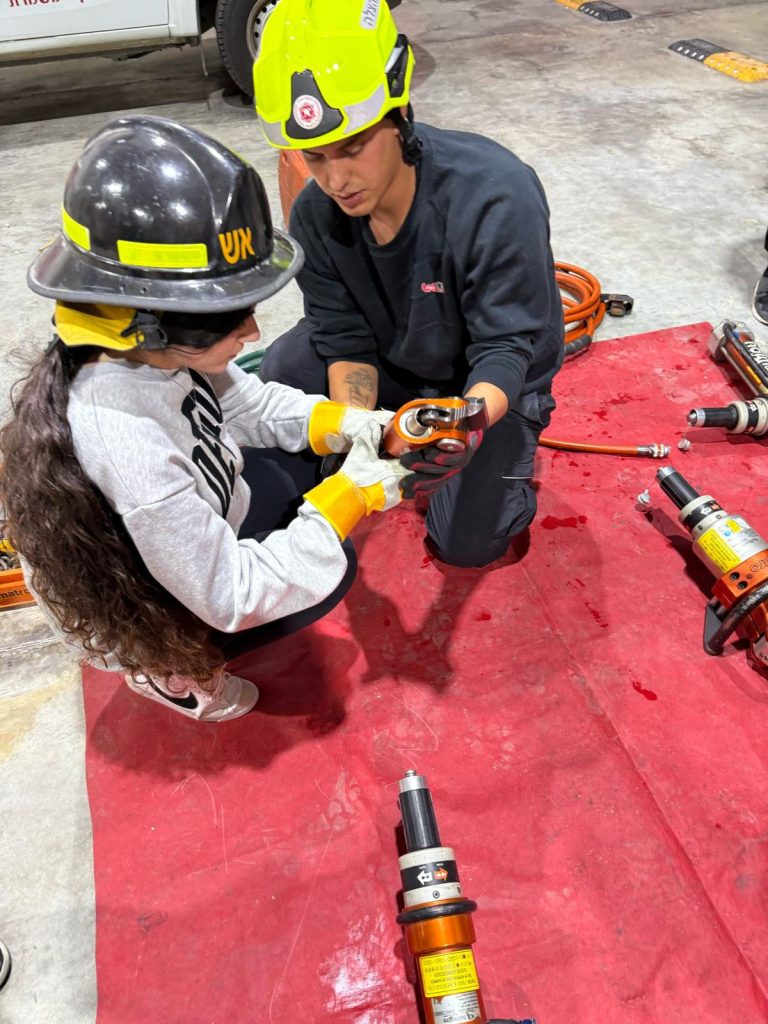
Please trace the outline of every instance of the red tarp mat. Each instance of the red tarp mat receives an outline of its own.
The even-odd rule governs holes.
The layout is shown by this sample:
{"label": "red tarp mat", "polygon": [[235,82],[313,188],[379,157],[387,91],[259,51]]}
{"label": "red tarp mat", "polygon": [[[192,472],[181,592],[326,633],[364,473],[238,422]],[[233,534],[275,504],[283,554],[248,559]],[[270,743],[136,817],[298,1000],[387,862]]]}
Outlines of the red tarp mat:
{"label": "red tarp mat", "polygon": [[[429,778],[444,843],[455,847],[464,890],[478,901],[476,954],[487,1008],[493,1016],[535,1016],[540,1024],[757,1023],[768,1019],[766,913],[768,682],[748,666],[743,648],[710,659],[700,646],[704,609],[712,579],[693,557],[674,508],[653,482],[658,462],[541,451],[538,517],[527,556],[484,571],[448,569],[424,557],[421,519],[407,506],[374,518],[357,531],[362,570],[346,602],[317,626],[234,665],[260,685],[262,697],[254,713],[230,724],[200,725],[139,698],[108,674],[85,672],[88,780],[94,832],[99,1024],[268,1024],[329,1021],[335,1024],[418,1024],[410,965],[397,924],[397,780],[412,766]],[[687,455],[676,449],[692,405],[727,403],[735,392],[707,355],[708,325],[701,324],[600,344],[558,375],[559,407],[548,433],[561,438],[671,443],[672,461],[692,482],[768,535],[768,450],[758,442],[697,430]],[[635,509],[635,497],[649,484],[656,513],[650,519]]]}

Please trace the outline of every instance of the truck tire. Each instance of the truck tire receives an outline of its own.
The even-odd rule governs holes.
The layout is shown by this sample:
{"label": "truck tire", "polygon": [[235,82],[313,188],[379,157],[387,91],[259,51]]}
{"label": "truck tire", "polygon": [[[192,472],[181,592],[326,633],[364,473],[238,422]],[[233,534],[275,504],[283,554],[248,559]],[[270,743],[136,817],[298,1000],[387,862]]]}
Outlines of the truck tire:
{"label": "truck tire", "polygon": [[[252,77],[252,65],[257,55],[260,34],[265,20],[279,0],[218,0],[216,7],[215,24],[219,51],[228,73],[235,84],[246,96],[251,97],[253,92]],[[402,0],[386,0],[391,9],[398,7]]]}
{"label": "truck tire", "polygon": [[263,24],[267,16],[279,0],[217,0],[215,24],[218,46],[222,59],[231,78],[240,91],[247,96],[252,96],[253,91],[252,78],[252,65],[257,53],[259,38]]}

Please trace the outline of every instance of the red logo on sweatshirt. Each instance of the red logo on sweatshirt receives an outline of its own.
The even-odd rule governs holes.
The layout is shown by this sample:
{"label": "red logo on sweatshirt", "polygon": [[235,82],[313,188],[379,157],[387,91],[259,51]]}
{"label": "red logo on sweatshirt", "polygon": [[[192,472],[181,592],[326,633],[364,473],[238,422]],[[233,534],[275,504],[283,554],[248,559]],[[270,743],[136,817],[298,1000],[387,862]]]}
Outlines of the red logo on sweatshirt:
{"label": "red logo on sweatshirt", "polygon": [[443,283],[439,281],[429,283],[425,282],[421,284],[421,290],[425,293],[435,293],[444,294],[445,290]]}

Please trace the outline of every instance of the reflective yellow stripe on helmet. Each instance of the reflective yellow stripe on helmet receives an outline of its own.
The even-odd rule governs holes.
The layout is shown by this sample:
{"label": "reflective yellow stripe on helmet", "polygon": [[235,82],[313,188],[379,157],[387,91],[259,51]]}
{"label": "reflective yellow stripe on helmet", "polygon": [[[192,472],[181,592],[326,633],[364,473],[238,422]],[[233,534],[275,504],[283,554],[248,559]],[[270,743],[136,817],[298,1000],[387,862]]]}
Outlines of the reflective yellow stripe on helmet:
{"label": "reflective yellow stripe on helmet", "polygon": [[62,205],[62,218],[63,232],[65,236],[82,249],[89,251],[91,247],[89,229],[72,218]]}
{"label": "reflective yellow stripe on helmet", "polygon": [[147,269],[195,269],[206,268],[209,262],[207,246],[203,243],[175,244],[147,243],[118,240],[117,245],[118,257],[121,263]]}

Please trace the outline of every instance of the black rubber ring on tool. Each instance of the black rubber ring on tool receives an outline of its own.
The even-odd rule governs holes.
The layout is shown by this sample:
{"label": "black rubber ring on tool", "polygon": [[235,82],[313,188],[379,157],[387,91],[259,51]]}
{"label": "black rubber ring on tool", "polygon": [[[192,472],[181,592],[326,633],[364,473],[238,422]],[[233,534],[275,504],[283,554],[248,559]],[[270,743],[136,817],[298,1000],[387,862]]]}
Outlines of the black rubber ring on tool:
{"label": "black rubber ring on tool", "polygon": [[464,899],[445,904],[431,904],[409,910],[404,911],[397,916],[396,920],[399,925],[406,925],[453,915],[473,912],[478,908],[475,901]]}

